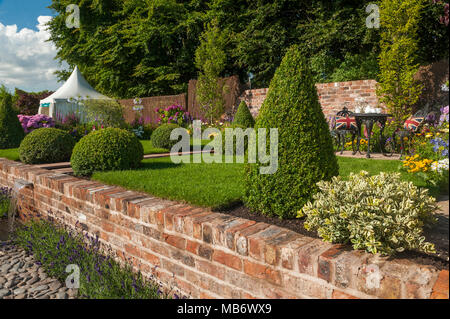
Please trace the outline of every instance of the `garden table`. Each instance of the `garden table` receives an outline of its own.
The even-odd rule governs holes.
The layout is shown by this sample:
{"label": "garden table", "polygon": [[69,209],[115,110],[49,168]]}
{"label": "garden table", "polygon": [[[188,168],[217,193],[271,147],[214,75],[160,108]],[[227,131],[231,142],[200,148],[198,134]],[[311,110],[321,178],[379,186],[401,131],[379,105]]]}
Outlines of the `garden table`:
{"label": "garden table", "polygon": [[[388,118],[392,116],[391,114],[377,113],[351,113],[350,117],[351,116],[355,117],[356,123],[358,127],[357,149],[353,152],[353,156],[354,155],[359,152],[362,127],[363,123],[366,128],[367,132],[368,140],[367,152],[366,157],[370,159],[370,145],[372,130],[375,123],[380,123],[380,145],[383,145],[383,132]],[[383,147],[381,146],[381,151],[386,157]]]}

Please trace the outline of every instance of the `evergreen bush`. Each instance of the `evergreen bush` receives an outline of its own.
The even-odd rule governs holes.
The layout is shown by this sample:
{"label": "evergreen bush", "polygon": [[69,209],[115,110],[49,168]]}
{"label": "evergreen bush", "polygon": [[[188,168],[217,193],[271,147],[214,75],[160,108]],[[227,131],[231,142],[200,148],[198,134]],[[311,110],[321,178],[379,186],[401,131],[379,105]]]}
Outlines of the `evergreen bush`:
{"label": "evergreen bush", "polygon": [[289,49],[271,82],[268,93],[255,124],[255,129],[264,128],[268,130],[272,128],[278,128],[279,141],[278,146],[278,170],[273,174],[260,174],[259,168],[267,165],[259,163],[246,165],[246,172],[244,201],[250,209],[263,214],[283,218],[295,217],[296,213],[318,190],[316,183],[322,180],[330,180],[333,176],[338,175],[338,165],[333,149],[331,134],[320,105],[314,81],[306,59],[300,55],[298,47],[294,46]]}

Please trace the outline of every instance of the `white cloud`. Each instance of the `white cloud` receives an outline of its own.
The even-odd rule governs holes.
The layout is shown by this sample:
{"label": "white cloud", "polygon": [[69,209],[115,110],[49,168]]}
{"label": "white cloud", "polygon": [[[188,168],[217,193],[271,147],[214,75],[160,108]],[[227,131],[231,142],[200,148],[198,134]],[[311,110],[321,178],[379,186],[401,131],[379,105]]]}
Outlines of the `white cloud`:
{"label": "white cloud", "polygon": [[16,87],[28,91],[55,90],[62,84],[57,84],[57,79],[53,72],[60,68],[57,62],[54,58],[56,55],[56,48],[53,43],[45,41],[51,36],[47,30],[45,24],[53,18],[49,16],[39,16],[38,19],[37,31],[26,28],[18,30],[17,25],[3,25],[0,21],[0,85],[3,84],[12,90]]}

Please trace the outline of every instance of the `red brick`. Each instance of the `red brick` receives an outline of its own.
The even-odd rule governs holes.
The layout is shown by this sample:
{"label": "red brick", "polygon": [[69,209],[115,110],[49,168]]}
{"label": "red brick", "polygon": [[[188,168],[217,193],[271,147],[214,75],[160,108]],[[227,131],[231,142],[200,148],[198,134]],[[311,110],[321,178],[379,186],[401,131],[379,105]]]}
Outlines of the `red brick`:
{"label": "red brick", "polygon": [[106,221],[102,221],[101,224],[102,229],[105,231],[110,233],[114,233],[114,228],[115,230],[114,224],[112,224]]}
{"label": "red brick", "polygon": [[319,256],[318,265],[318,277],[327,281],[327,282],[331,282],[335,271],[334,263],[334,259],[344,252],[344,245],[336,245],[326,251]]}
{"label": "red brick", "polygon": [[201,272],[206,273],[219,279],[224,280],[225,272],[223,268],[225,268],[224,267],[213,264],[211,262],[202,260],[196,260],[196,269]]}
{"label": "red brick", "polygon": [[225,265],[229,267],[237,270],[241,270],[242,268],[242,260],[238,257],[237,256],[226,253],[220,250],[214,250],[212,258],[212,260]]}
{"label": "red brick", "polygon": [[187,240],[186,249],[187,251],[196,255],[198,254],[198,251],[199,243],[189,240]]}
{"label": "red brick", "polygon": [[267,280],[270,282],[277,284],[281,284],[281,276],[279,271],[272,268],[266,265],[258,264],[251,262],[247,260],[244,260],[244,273],[256,278]]}
{"label": "red brick", "polygon": [[183,238],[176,236],[172,235],[164,234],[164,238],[165,242],[179,249],[183,249],[183,251],[186,247],[186,240]]}
{"label": "red brick", "polygon": [[287,232],[283,232],[276,236],[265,242],[264,249],[264,254],[265,262],[271,265],[278,265],[280,260],[281,254],[281,245],[291,242],[299,236],[294,232],[289,231]]}
{"label": "red brick", "polygon": [[160,258],[157,256],[151,253],[145,251],[141,251],[141,257],[146,261],[154,266],[158,266],[159,267],[161,265]]}
{"label": "red brick", "polygon": [[298,252],[298,266],[299,272],[313,276],[317,276],[317,271],[318,257],[325,251],[329,249],[333,245],[326,243],[319,239],[317,239],[299,248]]}
{"label": "red brick", "polygon": [[133,255],[137,257],[140,257],[140,251],[135,245],[129,244],[125,244],[124,247],[126,252],[129,254]]}
{"label": "red brick", "polygon": [[270,226],[270,227],[252,235],[248,237],[249,254],[253,258],[260,261],[264,260],[264,256],[265,242],[266,240],[274,237],[286,231],[282,228],[274,226]]}
{"label": "red brick", "polygon": [[432,299],[449,299],[449,271],[447,270],[442,270],[439,274],[437,280],[434,285],[431,296]]}
{"label": "red brick", "polygon": [[360,299],[352,295],[342,292],[338,290],[333,290],[332,297],[334,299]]}

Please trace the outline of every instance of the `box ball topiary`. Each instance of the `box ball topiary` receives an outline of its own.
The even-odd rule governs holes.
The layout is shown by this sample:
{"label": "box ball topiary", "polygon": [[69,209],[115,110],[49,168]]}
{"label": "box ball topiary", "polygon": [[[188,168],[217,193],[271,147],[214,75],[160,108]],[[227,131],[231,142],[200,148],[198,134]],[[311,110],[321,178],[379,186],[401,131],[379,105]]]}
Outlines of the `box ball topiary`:
{"label": "box ball topiary", "polygon": [[161,148],[170,150],[177,142],[177,140],[170,140],[170,136],[173,129],[179,128],[181,127],[175,124],[163,124],[154,130],[151,136],[151,138],[152,146],[156,148]]}
{"label": "box ball topiary", "polygon": [[244,126],[245,128],[254,127],[255,123],[255,121],[246,104],[245,101],[241,101],[241,102],[238,107],[237,111],[234,117],[233,124]]}
{"label": "box ball topiary", "polygon": [[21,125],[16,113],[12,107],[12,99],[11,95],[7,94],[0,98],[0,149],[7,149],[14,148],[18,148],[25,135],[24,131]]}
{"label": "box ball topiary", "polygon": [[[278,170],[273,174],[260,174],[260,167],[264,167],[268,164],[246,164],[245,168],[246,172],[244,184],[244,203],[252,210],[270,216],[277,216],[281,218],[294,218],[296,214],[318,189],[316,183],[322,180],[330,180],[333,176],[338,175],[338,163],[334,153],[331,135],[319,101],[313,77],[306,58],[301,55],[297,46],[293,46],[289,49],[275,73],[259,115],[256,120],[255,129],[266,128],[268,137],[270,128],[278,128]],[[270,151],[269,142],[267,142],[267,155]]]}
{"label": "box ball topiary", "polygon": [[75,142],[74,138],[67,132],[56,128],[39,128],[28,134],[23,140],[19,148],[19,157],[21,161],[27,164],[40,164],[64,162],[69,161]]}
{"label": "box ball topiary", "polygon": [[84,137],[75,145],[71,159],[71,164],[75,175],[80,176],[88,176],[96,171],[123,170],[137,168],[142,160],[144,151],[142,145],[137,137],[132,133],[126,130],[117,128],[107,128],[92,132]]}

